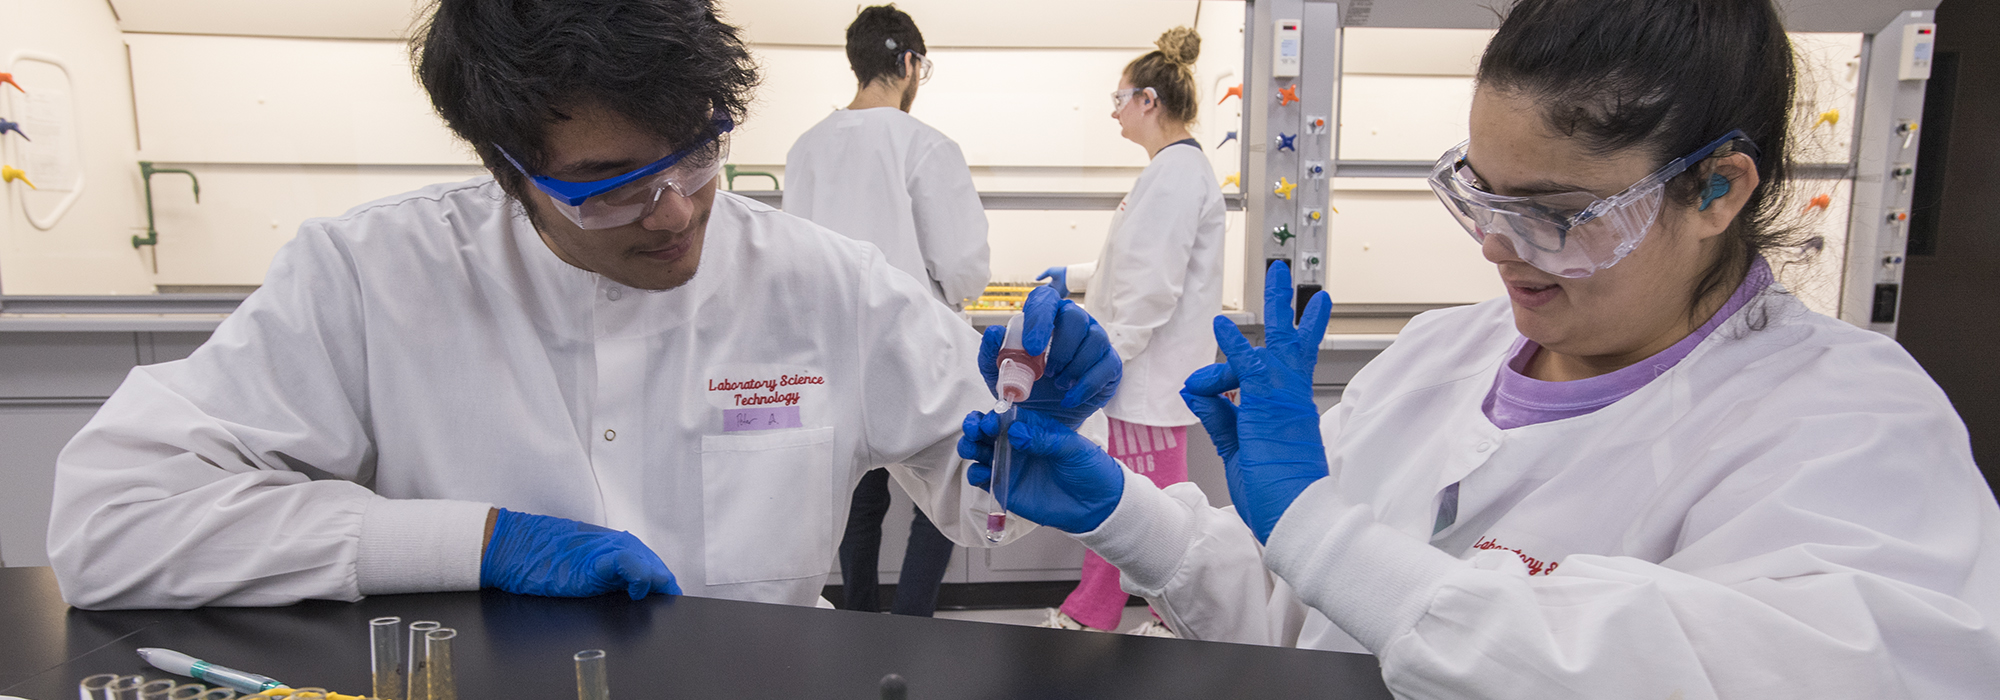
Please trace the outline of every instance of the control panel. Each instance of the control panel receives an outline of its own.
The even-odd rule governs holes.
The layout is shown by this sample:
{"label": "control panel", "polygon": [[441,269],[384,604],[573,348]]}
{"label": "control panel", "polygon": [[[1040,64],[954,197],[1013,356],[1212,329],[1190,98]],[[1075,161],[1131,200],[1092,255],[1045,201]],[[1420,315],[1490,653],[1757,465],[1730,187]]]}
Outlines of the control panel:
{"label": "control panel", "polygon": [[1243,134],[1245,145],[1243,188],[1249,248],[1246,258],[1244,304],[1261,319],[1264,270],[1279,259],[1288,262],[1296,290],[1294,314],[1325,284],[1328,229],[1337,213],[1331,206],[1330,193],[1336,155],[1338,82],[1340,73],[1340,4],[1315,0],[1259,0],[1248,4],[1245,27],[1270,27],[1268,35],[1251,37],[1253,48],[1247,51]]}
{"label": "control panel", "polygon": [[1937,31],[1931,10],[1905,11],[1875,35],[1868,56],[1855,156],[1854,188],[1839,316],[1847,322],[1893,336],[1896,329],[1907,250],[1914,177],[1918,168],[1925,90],[1930,73]]}

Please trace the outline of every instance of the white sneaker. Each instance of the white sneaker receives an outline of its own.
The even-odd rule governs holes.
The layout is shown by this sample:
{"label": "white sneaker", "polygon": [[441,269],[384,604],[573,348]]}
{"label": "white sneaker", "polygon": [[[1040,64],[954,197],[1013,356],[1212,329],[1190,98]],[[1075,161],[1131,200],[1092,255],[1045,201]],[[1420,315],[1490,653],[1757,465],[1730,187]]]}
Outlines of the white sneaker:
{"label": "white sneaker", "polygon": [[1151,637],[1180,638],[1161,621],[1156,619],[1150,619],[1126,634]]}
{"label": "white sneaker", "polygon": [[1046,619],[1037,626],[1056,629],[1102,631],[1082,624],[1057,608],[1048,608],[1046,612]]}

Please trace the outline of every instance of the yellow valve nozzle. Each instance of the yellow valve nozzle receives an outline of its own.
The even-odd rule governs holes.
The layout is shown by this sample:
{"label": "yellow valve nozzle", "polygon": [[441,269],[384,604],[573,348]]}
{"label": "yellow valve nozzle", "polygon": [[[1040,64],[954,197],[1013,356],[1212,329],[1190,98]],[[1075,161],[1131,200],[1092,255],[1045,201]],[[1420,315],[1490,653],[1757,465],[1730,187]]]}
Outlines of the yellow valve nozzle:
{"label": "yellow valve nozzle", "polygon": [[1279,182],[1273,189],[1273,193],[1288,200],[1292,199],[1293,191],[1298,184],[1289,182],[1287,178],[1281,176]]}
{"label": "yellow valve nozzle", "polygon": [[32,189],[38,189],[24,171],[8,164],[7,166],[0,166],[0,182],[10,182],[18,180],[27,184]]}

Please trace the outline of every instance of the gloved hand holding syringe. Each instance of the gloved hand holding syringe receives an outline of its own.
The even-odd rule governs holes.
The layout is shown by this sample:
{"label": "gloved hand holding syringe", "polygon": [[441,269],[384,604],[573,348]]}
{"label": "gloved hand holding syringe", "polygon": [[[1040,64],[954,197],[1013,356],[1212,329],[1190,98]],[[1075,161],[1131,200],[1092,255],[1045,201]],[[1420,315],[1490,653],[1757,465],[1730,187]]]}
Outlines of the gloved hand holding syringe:
{"label": "gloved hand holding syringe", "polygon": [[[999,399],[995,411],[999,420],[999,435],[1005,435],[1017,416],[1016,403],[1026,401],[1031,392],[1033,383],[1042,377],[1046,356],[1030,356],[1023,347],[1023,315],[1016,314],[1007,321],[1005,338],[998,355],[995,391]],[[1004,536],[1008,498],[1011,482],[1011,446],[1002,440],[995,444],[991,466],[992,472],[989,491],[996,503],[986,517],[986,539],[997,544]]]}
{"label": "gloved hand holding syringe", "polygon": [[965,418],[965,436],[959,444],[960,455],[975,462],[968,469],[967,481],[992,493],[994,505],[978,515],[986,520],[985,537],[998,544],[1012,515],[1068,531],[1090,518],[1095,507],[1073,512],[1038,511],[1039,517],[1015,511],[1016,499],[1050,488],[1045,478],[1024,484],[1015,457],[1016,444],[994,438],[1016,432],[1039,435],[1054,429],[1073,432],[1110,400],[1122,377],[1122,365],[1103,328],[1080,307],[1047,285],[1031,291],[1019,315],[986,329],[978,357],[979,369],[999,401],[994,412],[974,412]]}

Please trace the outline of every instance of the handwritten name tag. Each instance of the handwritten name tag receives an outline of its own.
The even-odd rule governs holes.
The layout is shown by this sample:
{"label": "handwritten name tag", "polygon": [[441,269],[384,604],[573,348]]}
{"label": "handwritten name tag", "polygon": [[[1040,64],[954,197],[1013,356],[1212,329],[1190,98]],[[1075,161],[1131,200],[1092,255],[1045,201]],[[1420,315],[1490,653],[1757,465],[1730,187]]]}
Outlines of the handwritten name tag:
{"label": "handwritten name tag", "polygon": [[799,406],[793,405],[784,405],[722,410],[723,430],[727,432],[797,428],[803,426]]}

